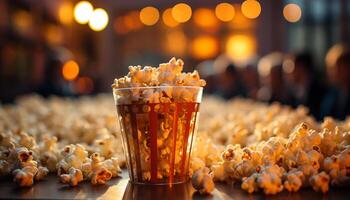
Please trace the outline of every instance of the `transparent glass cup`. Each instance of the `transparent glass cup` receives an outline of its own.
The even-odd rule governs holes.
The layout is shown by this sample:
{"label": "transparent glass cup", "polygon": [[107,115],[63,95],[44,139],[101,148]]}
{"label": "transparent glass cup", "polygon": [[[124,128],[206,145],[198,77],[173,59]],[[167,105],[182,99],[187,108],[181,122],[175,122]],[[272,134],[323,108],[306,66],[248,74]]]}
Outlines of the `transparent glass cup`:
{"label": "transparent glass cup", "polygon": [[124,150],[127,161],[128,170],[131,182],[143,184],[168,184],[170,185],[187,181],[189,164],[192,146],[194,140],[199,112],[199,108],[202,96],[203,87],[181,86],[158,86],[154,87],[138,87],[113,89],[114,97],[117,109],[118,117],[121,129],[123,145]]}

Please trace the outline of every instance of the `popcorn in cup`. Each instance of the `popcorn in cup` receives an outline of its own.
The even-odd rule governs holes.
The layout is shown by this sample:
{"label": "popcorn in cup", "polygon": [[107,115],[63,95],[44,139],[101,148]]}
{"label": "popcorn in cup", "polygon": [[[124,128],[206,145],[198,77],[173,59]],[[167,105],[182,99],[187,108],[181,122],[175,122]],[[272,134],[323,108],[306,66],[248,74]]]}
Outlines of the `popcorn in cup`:
{"label": "popcorn in cup", "polygon": [[[198,117],[198,112],[202,94],[203,87],[183,86],[167,86],[162,87],[128,88],[114,89],[114,96],[117,108],[123,141],[123,145],[126,155],[130,180],[135,183],[169,184],[186,182],[188,175],[189,161],[195,132],[196,124]],[[148,103],[138,102],[126,104],[120,103],[124,93],[133,93],[134,88],[138,90],[142,93],[148,90],[152,90],[155,94],[159,93],[163,90],[172,90],[173,93],[191,93],[191,101],[185,101],[182,97],[164,101]]]}
{"label": "popcorn in cup", "polygon": [[128,75],[120,79],[116,79],[112,87],[120,124],[124,151],[126,156],[128,169],[131,182],[145,184],[172,184],[185,182],[188,178],[188,172],[192,145],[194,140],[203,88],[205,81],[200,79],[197,71],[190,73],[182,73],[183,64],[182,60],[173,58],[168,63],[160,64],[158,68],[150,67],[130,66]]}

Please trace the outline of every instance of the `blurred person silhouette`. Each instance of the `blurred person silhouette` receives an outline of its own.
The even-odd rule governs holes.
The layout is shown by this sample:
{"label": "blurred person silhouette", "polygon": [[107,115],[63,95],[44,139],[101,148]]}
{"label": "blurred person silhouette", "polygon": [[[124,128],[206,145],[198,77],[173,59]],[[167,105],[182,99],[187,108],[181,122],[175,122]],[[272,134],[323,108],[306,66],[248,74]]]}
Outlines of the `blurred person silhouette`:
{"label": "blurred person silhouette", "polygon": [[241,82],[240,75],[236,68],[236,66],[231,63],[226,66],[226,67],[224,71],[218,75],[218,87],[215,94],[224,98],[225,99],[230,99],[237,96],[245,97],[244,87],[243,89]]}
{"label": "blurred person silhouette", "polygon": [[330,85],[322,102],[321,109],[321,117],[332,116],[338,119],[343,120],[350,114],[350,49],[345,47],[341,49],[340,54],[335,55],[337,56],[335,60],[334,66],[327,66],[332,68],[331,70],[327,70],[330,81]]}
{"label": "blurred person silhouette", "polygon": [[283,54],[278,52],[273,52],[261,58],[258,63],[258,70],[261,86],[257,94],[257,98],[262,101],[271,103],[277,101],[283,104],[291,105],[291,96],[286,88],[285,83],[283,76],[282,66],[283,60]]}
{"label": "blurred person silhouette", "polygon": [[257,71],[256,65],[252,63],[246,65],[241,69],[242,85],[243,85],[246,96],[247,97],[253,99],[257,99],[257,97],[259,86],[259,77]]}
{"label": "blurred person silhouette", "polygon": [[346,50],[346,46],[343,44],[336,44],[330,48],[327,53],[325,59],[326,66],[326,70],[328,82],[329,86],[330,85],[336,86],[337,77],[336,70],[336,63],[341,54]]}
{"label": "blurred person silhouette", "polygon": [[324,87],[317,79],[316,72],[314,68],[313,59],[310,53],[304,52],[288,56],[283,63],[283,71],[287,77],[288,84],[287,85],[289,92],[292,96],[292,106],[296,107],[299,105],[303,105],[309,108],[309,112],[317,119],[320,119],[320,108],[321,100],[324,94]]}
{"label": "blurred person silhouette", "polygon": [[62,47],[58,47],[54,48],[49,47],[47,50],[44,68],[44,74],[42,82],[39,85],[37,91],[40,94],[45,97],[52,95],[65,96],[71,96],[74,94],[72,90],[71,85],[64,80],[62,76],[62,67],[67,60],[72,57],[71,53],[66,49]]}
{"label": "blurred person silhouette", "polygon": [[198,65],[196,68],[196,69],[204,80],[206,81],[206,84],[204,92],[207,94],[211,94],[215,93],[217,85],[217,74],[214,69],[213,64],[214,66],[214,62],[210,60],[206,61],[204,61],[198,64]]}

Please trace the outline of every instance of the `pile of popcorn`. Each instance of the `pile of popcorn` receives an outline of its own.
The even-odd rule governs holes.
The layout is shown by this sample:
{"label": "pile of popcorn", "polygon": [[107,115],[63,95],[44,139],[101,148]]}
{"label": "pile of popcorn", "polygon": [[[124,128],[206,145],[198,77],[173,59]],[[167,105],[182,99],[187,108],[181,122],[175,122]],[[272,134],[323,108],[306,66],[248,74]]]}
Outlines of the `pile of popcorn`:
{"label": "pile of popcorn", "polygon": [[[192,87],[202,87],[206,84],[205,80],[201,79],[197,71],[190,72],[188,73],[182,72],[184,63],[181,59],[172,58],[168,63],[163,63],[156,67],[146,66],[142,68],[141,66],[129,66],[129,73],[124,77],[115,80],[111,87],[115,89],[114,94],[117,100],[117,104],[146,103],[159,103],[182,102],[197,102],[198,90]],[[185,86],[187,87],[175,88],[166,86]],[[141,87],[150,87],[146,89]]]}
{"label": "pile of popcorn", "polygon": [[[210,192],[212,187],[210,176],[216,181],[223,181],[240,183],[242,188],[248,192],[263,191],[267,194],[275,194],[285,189],[289,191],[297,191],[302,187],[312,187],[315,191],[327,192],[330,185],[335,186],[348,183],[350,168],[350,119],[343,121],[337,121],[331,118],[327,118],[321,123],[317,123],[307,114],[307,110],[301,107],[295,110],[277,104],[269,105],[248,100],[238,99],[228,102],[212,97],[205,97],[202,103],[199,129],[191,159],[190,174],[201,191]],[[87,180],[94,184],[101,184],[118,175],[121,167],[125,167],[118,124],[112,97],[108,94],[94,97],[83,97],[76,99],[51,98],[47,100],[37,96],[29,96],[18,100],[15,105],[1,105],[0,110],[0,176],[12,175],[15,181],[21,186],[29,186],[42,179],[49,173],[56,173],[61,181],[74,186],[83,180]]]}
{"label": "pile of popcorn", "polygon": [[[262,191],[266,194],[276,194],[285,189],[290,192],[296,192],[302,187],[311,187],[316,191],[327,192],[330,186],[347,185],[350,181],[350,118],[342,122],[326,117],[322,123],[317,123],[312,117],[308,116],[306,108],[300,107],[295,110],[278,104],[267,105],[249,100],[239,99],[228,102],[212,97],[204,98],[203,106],[201,107],[200,130],[192,157],[191,172],[201,173],[205,167],[210,168],[210,174],[214,181],[222,181],[241,184],[241,188],[249,193]],[[205,189],[205,184],[211,185],[202,180],[202,187],[199,191],[211,192]]]}
{"label": "pile of popcorn", "polygon": [[112,101],[110,101],[111,96],[104,95],[92,98],[84,97],[77,99],[66,99],[53,97],[47,100],[37,96],[30,96],[17,100],[16,105],[6,105],[0,106],[0,176],[13,175],[13,180],[20,186],[31,186],[34,182],[42,179],[49,173],[57,173],[61,182],[75,186],[81,181],[88,180],[93,184],[102,184],[113,177],[117,177],[121,171],[120,167],[124,165],[123,151],[120,144],[121,140],[117,136],[119,129],[117,124]]}
{"label": "pile of popcorn", "polygon": [[[242,189],[250,193],[261,191],[267,194],[276,194],[284,190],[295,192],[302,187],[310,187],[319,192],[327,192],[330,186],[339,186],[349,183],[350,177],[350,118],[340,121],[326,117],[323,122],[316,122],[308,113],[307,108],[301,107],[295,109],[275,103],[270,105],[245,99],[226,101],[209,96],[204,98],[201,104],[197,136],[193,147],[189,172],[194,187],[202,193],[209,193],[215,188],[213,180],[240,184]],[[118,176],[122,168],[126,166],[122,146],[120,129],[118,125],[115,106],[111,95],[101,95],[93,97],[82,97],[75,99],[68,99],[53,97],[46,99],[33,95],[18,99],[14,105],[0,105],[0,176],[12,176],[14,181],[21,186],[30,186],[36,181],[43,180],[48,173],[56,173],[62,183],[76,186],[82,181],[89,181],[93,184],[103,184],[112,178]],[[137,87],[150,86],[183,85],[188,86],[202,86],[206,83],[198,77],[198,72],[182,73],[183,64],[181,60],[172,59],[167,64],[161,64],[158,68],[148,67],[130,67],[130,72],[126,77],[116,80],[112,87],[122,89],[113,94],[121,96],[119,103],[144,102],[168,102],[175,99],[193,102],[193,94],[185,90],[178,93],[172,91],[151,89],[150,91],[141,90]],[[134,90],[121,90],[130,87]]]}

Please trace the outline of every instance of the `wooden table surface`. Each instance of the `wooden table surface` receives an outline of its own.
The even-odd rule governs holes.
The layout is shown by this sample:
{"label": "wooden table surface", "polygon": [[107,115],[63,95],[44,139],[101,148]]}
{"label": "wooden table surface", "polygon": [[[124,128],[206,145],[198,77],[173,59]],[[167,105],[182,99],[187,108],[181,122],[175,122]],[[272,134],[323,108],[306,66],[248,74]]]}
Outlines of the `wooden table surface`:
{"label": "wooden table surface", "polygon": [[120,200],[118,199],[129,200],[137,199],[158,200],[168,200],[204,199],[209,200],[224,199],[224,200],[229,199],[241,200],[245,199],[254,200],[266,199],[281,200],[293,199],[298,200],[316,200],[320,199],[324,200],[329,199],[350,200],[350,188],[349,186],[341,188],[332,188],[327,194],[315,193],[311,188],[303,189],[296,193],[289,193],[285,191],[277,195],[271,196],[265,196],[263,193],[249,194],[239,188],[239,185],[235,186],[231,186],[223,183],[216,183],[216,188],[212,194],[204,196],[195,192],[190,183],[175,185],[171,188],[164,186],[151,186],[133,185],[128,182],[128,174],[124,171],[121,178],[115,178],[109,181],[107,185],[101,185],[93,186],[87,182],[82,183],[78,186],[73,188],[60,183],[55,175],[49,175],[45,180],[35,183],[34,187],[26,188],[18,188],[10,179],[4,179],[0,180],[0,199],[107,199]]}

